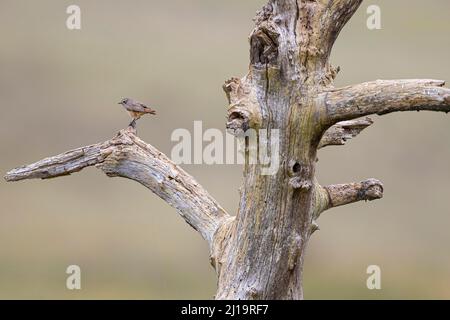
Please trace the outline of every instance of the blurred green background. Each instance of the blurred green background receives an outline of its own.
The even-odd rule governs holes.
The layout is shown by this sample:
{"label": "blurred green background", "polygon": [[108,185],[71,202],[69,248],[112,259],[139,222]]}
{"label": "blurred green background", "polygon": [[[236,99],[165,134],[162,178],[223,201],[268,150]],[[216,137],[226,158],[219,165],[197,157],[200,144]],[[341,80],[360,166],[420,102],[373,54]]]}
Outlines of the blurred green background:
{"label": "blurred green background", "polygon": [[[54,1],[0,0],[0,171],[2,175],[11,168],[77,147],[106,140],[128,124],[129,118],[116,103],[124,95],[152,104],[158,111],[158,118],[145,118],[139,122],[139,135],[169,155],[172,145],[170,135],[175,128],[193,129],[193,120],[204,120],[203,128],[224,128],[227,103],[221,87],[225,79],[246,74],[248,64],[248,36],[253,26],[252,19],[265,0],[117,1],[98,0]],[[0,298],[53,298],[208,299],[214,296],[216,284],[215,272],[209,264],[207,246],[168,205],[135,182],[108,178],[96,169],[90,168],[72,176],[46,181],[31,181],[9,184],[0,180]],[[328,148],[319,154],[319,177],[322,184],[350,182],[375,177],[385,182],[385,198],[379,201],[355,204],[327,212],[319,221],[322,230],[315,234],[309,247],[304,274],[306,298],[378,299],[383,298],[450,298],[450,169],[450,116],[424,112],[396,114],[374,118],[375,124],[345,147]],[[413,78],[450,79],[449,0],[366,1],[342,33],[335,47],[332,62],[342,68],[336,86],[378,79]],[[242,175],[239,165],[185,166],[231,214],[236,212]],[[82,268],[82,291],[66,290],[66,266],[76,264]],[[82,11],[82,30],[70,31],[65,27],[67,5],[78,4]],[[382,272],[382,290],[369,291],[366,287],[366,267],[372,264],[380,265]],[[382,12],[382,30],[369,31],[366,27],[366,8],[371,4],[380,5]]]}

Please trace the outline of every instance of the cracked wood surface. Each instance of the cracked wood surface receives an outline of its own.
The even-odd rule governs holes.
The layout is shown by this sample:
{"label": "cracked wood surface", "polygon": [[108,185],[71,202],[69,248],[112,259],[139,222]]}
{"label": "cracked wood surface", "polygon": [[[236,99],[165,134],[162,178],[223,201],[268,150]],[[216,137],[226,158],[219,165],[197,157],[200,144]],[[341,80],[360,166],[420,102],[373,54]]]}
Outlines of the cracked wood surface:
{"label": "cracked wood surface", "polygon": [[445,87],[445,82],[440,80],[416,79],[410,80],[379,80],[331,90],[330,92],[325,93],[326,107],[329,119],[334,122],[345,120],[349,120],[373,114],[382,115],[394,112],[411,111],[427,111],[450,112],[450,89]]}
{"label": "cracked wood surface", "polygon": [[382,183],[378,180],[374,179],[369,179],[358,183],[354,183],[342,184],[326,186],[325,189],[328,192],[329,198],[326,208],[327,209],[344,205],[360,201],[371,201],[383,198],[383,187]]}
{"label": "cracked wood surface", "polygon": [[136,136],[134,128],[130,127],[120,131],[118,135],[105,142],[76,149],[12,170],[6,174],[5,179],[9,181],[17,181],[36,178],[49,179],[72,174],[90,166],[94,166],[102,170],[110,177],[122,177],[134,180],[146,187],[177,210],[181,217],[199,233],[211,245],[213,240],[213,236],[219,225],[228,218],[228,214],[224,210],[208,192],[180,167],[176,165],[165,155],[152,146],[144,142]]}
{"label": "cracked wood surface", "polygon": [[255,17],[255,27],[250,36],[250,64],[248,73],[241,79],[231,78],[223,87],[229,101],[227,128],[233,134],[240,135],[250,129],[267,129],[268,142],[274,128],[280,131],[279,147],[280,167],[276,173],[268,176],[262,174],[262,165],[245,163],[243,181],[240,191],[240,201],[236,217],[229,216],[212,197],[190,176],[153,147],[140,140],[130,128],[107,142],[74,150],[9,172],[6,177],[9,182],[32,178],[52,178],[76,172],[87,166],[97,166],[109,175],[130,178],[143,184],[175,208],[186,221],[202,234],[210,245],[211,263],[217,271],[218,280],[217,299],[303,299],[302,285],[304,254],[311,235],[320,228],[316,220],[326,210],[355,202],[380,199],[383,195],[383,186],[379,180],[370,179],[357,183],[340,184],[322,187],[316,179],[317,150],[330,145],[343,145],[373,123],[371,119],[362,117],[373,114],[383,115],[392,112],[422,110],[450,112],[450,89],[444,87],[444,82],[437,80],[380,80],[339,88],[332,87],[339,68],[331,67],[329,59],[333,45],[342,29],[359,7],[363,0],[270,0]]}
{"label": "cracked wood surface", "polygon": [[443,82],[434,80],[410,80],[376,81],[348,87],[335,89],[332,82],[340,69],[331,67],[329,60],[332,47],[339,33],[361,4],[363,0],[300,1],[282,0],[272,0],[257,14],[255,27],[250,36],[250,72],[241,79],[234,78],[224,86],[230,104],[227,128],[239,135],[248,129],[268,128],[279,129],[282,133],[280,139],[281,168],[274,176],[261,176],[259,166],[245,165],[239,210],[234,224],[230,224],[226,242],[216,260],[220,266],[218,270],[219,286],[216,299],[300,299],[304,296],[301,287],[304,252],[311,234],[319,229],[316,220],[324,210],[354,202],[380,199],[383,194],[383,185],[377,180],[371,179],[358,183],[341,184],[323,187],[315,180],[315,169],[318,149],[333,145],[343,145],[373,123],[371,119],[362,117],[372,114],[383,114],[399,111],[422,110],[449,111],[448,89],[443,87]]}
{"label": "cracked wood surface", "polygon": [[361,133],[365,129],[372,125],[373,121],[369,118],[364,118],[355,120],[339,122],[331,127],[324,133],[318,146],[318,150],[327,146],[333,146],[346,145],[347,141],[355,137]]}

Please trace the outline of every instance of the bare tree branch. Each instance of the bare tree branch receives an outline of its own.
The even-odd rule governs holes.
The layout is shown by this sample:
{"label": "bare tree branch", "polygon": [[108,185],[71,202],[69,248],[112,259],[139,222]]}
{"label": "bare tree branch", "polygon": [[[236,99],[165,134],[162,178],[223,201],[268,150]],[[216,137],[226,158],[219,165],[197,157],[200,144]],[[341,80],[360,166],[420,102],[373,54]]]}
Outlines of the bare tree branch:
{"label": "bare tree branch", "polygon": [[330,26],[335,22],[333,27],[335,31],[339,32],[342,28],[351,18],[362,4],[363,0],[332,0],[328,2],[327,7],[329,12],[333,15],[333,19],[330,20]]}
{"label": "bare tree branch", "polygon": [[[167,202],[210,243],[211,262],[217,272],[219,284],[215,299],[251,300],[278,299],[303,299],[303,268],[306,250],[311,234],[319,228],[316,220],[324,210],[358,201],[380,199],[383,195],[383,186],[378,180],[370,179],[362,182],[321,187],[316,178],[317,146],[340,145],[358,134],[372,123],[369,119],[353,120],[367,115],[416,110],[450,111],[450,89],[443,88],[443,81],[431,80],[410,80],[376,81],[332,90],[337,70],[331,66],[329,59],[333,45],[339,33],[361,4],[363,0],[269,0],[255,19],[256,25],[250,36],[250,65],[247,75],[241,79],[232,79],[226,82],[224,88],[229,101],[227,129],[238,135],[249,129],[269,128],[266,136],[258,141],[268,145],[268,138],[274,137],[272,129],[278,130],[277,139],[281,167],[270,175],[263,175],[260,164],[248,164],[244,166],[244,180],[240,189],[240,203],[235,217],[229,216],[211,196],[189,175],[173,163],[163,154],[138,138],[132,128],[122,131],[114,138],[106,142],[70,151],[9,172],[5,178],[9,181],[36,178],[52,178],[73,173],[89,166],[96,166],[110,176],[120,176],[138,181]],[[251,155],[248,147],[245,151],[246,159]]]}
{"label": "bare tree branch", "polygon": [[98,167],[111,177],[119,176],[137,181],[149,189],[177,210],[184,220],[196,230],[212,245],[213,235],[218,228],[229,216],[213,197],[188,174],[181,168],[172,162],[169,158],[152,146],[144,142],[135,135],[135,130],[131,127],[122,131],[114,138],[105,142],[72,150],[56,156],[50,157],[29,165],[14,169],[7,173],[5,177],[6,181],[16,181],[37,178],[46,179],[69,175],[90,166]]}
{"label": "bare tree branch", "polygon": [[450,112],[450,89],[443,87],[446,82],[438,80],[377,80],[379,81],[368,82],[338,89],[331,90],[325,94],[326,108],[332,124],[344,120],[349,120],[372,114],[383,115],[389,113],[401,111],[420,111],[424,110],[433,111]]}
{"label": "bare tree branch", "polygon": [[360,201],[370,201],[380,199],[383,197],[383,186],[381,182],[375,179],[370,179],[357,183],[353,183],[333,185],[327,186],[323,188],[328,192],[329,200],[327,205],[324,209],[328,209]]}
{"label": "bare tree branch", "polygon": [[369,117],[355,120],[338,122],[338,123],[328,129],[323,136],[319,144],[318,149],[323,148],[327,146],[345,145],[348,140],[358,135],[365,129],[373,124],[373,122]]}
{"label": "bare tree branch", "polygon": [[331,51],[331,47],[334,43],[338,36],[340,32],[347,23],[359,8],[363,0],[330,0],[326,6],[325,13],[328,18],[322,20],[327,22],[323,27],[322,32],[325,36],[323,36],[324,40],[323,44],[330,49],[327,50]]}

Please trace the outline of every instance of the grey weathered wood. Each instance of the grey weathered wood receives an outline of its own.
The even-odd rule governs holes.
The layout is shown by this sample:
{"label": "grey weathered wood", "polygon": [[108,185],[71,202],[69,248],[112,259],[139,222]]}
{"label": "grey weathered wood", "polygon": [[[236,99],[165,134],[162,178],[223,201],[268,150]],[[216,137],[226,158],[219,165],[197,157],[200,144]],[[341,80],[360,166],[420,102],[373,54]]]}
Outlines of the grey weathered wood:
{"label": "grey weathered wood", "polygon": [[339,122],[331,127],[324,133],[318,146],[318,149],[328,146],[334,146],[345,145],[349,139],[351,139],[355,137],[359,134],[365,129],[373,124],[373,121],[369,118],[364,118],[355,120]]}
{"label": "grey weathered wood", "polygon": [[273,129],[280,130],[279,149],[281,158],[279,171],[272,175],[262,175],[262,167],[257,164],[246,163],[241,191],[241,199],[236,217],[229,216],[211,196],[186,173],[153,147],[140,140],[131,129],[124,130],[115,138],[104,143],[74,150],[9,172],[5,178],[9,181],[36,178],[52,178],[78,171],[87,166],[95,165],[111,176],[120,176],[136,180],[147,187],[174,207],[210,244],[212,264],[218,275],[217,299],[303,299],[302,280],[304,254],[311,234],[318,230],[317,219],[324,210],[358,201],[380,199],[383,195],[383,185],[373,178],[362,182],[321,187],[316,178],[317,149],[330,145],[341,145],[373,123],[370,119],[355,119],[366,115],[415,110],[450,111],[449,90],[439,80],[406,80],[376,81],[335,89],[332,84],[339,70],[329,64],[330,53],[339,33],[363,0],[270,0],[257,15],[255,27],[250,36],[250,65],[248,74],[241,79],[234,78],[226,82],[224,87],[229,103],[227,129],[237,135],[249,129],[267,129],[270,136]]}
{"label": "grey weathered wood", "polygon": [[374,179],[369,179],[358,183],[354,183],[342,184],[326,186],[325,189],[327,191],[329,198],[326,208],[327,209],[344,205],[360,201],[372,201],[377,199],[381,199],[383,195],[383,187],[382,183],[378,180]]}
{"label": "grey weathered wood", "polygon": [[118,176],[134,180],[142,184],[177,210],[187,223],[200,233],[205,240],[212,245],[212,238],[219,225],[229,217],[225,211],[208,192],[180,167],[174,164],[169,158],[152,146],[144,142],[136,136],[134,128],[130,127],[123,130],[114,138],[105,142],[77,149],[39,161],[35,163],[12,170],[6,174],[5,179],[9,181],[16,181],[37,178],[48,179],[71,174],[90,166],[95,166],[101,169],[110,177]]}
{"label": "grey weathered wood", "polygon": [[443,87],[446,82],[439,80],[431,80],[414,79],[410,80],[381,80],[359,84],[342,88],[334,89],[322,94],[326,102],[327,112],[331,121],[335,122],[345,120],[349,120],[373,114],[383,115],[394,112],[405,111],[438,111],[447,113],[450,112],[450,89]]}
{"label": "grey weathered wood", "polygon": [[219,278],[219,286],[216,298],[222,299],[298,299],[303,297],[301,284],[304,252],[311,234],[318,229],[316,220],[324,210],[361,200],[373,200],[381,198],[383,189],[380,181],[372,179],[359,183],[321,187],[315,177],[317,150],[328,145],[341,145],[372,123],[369,119],[352,120],[366,115],[417,109],[425,110],[446,111],[450,109],[447,93],[441,82],[425,80],[377,82],[335,90],[332,84],[338,70],[330,65],[329,58],[333,44],[342,28],[361,4],[361,0],[308,1],[271,0],[257,15],[255,28],[250,36],[251,53],[249,73],[241,79],[234,78],[226,83],[225,90],[230,103],[228,125],[237,134],[249,128],[272,128],[281,130],[280,147],[282,166],[274,176],[263,176],[258,165],[245,165],[240,206],[235,221],[222,228],[221,232],[227,239],[213,255]]}

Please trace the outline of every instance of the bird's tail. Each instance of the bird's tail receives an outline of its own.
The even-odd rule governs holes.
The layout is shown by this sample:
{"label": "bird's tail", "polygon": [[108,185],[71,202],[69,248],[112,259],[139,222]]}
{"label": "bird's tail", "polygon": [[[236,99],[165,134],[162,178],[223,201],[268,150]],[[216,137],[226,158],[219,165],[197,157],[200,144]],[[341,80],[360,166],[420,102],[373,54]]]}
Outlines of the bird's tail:
{"label": "bird's tail", "polygon": [[152,109],[148,108],[146,110],[145,108],[145,113],[152,114],[152,115],[156,115],[156,111]]}

